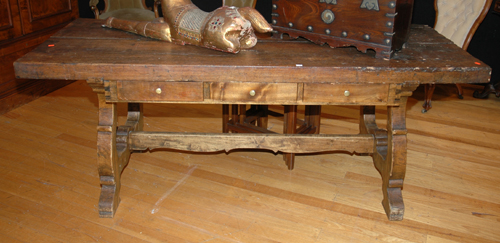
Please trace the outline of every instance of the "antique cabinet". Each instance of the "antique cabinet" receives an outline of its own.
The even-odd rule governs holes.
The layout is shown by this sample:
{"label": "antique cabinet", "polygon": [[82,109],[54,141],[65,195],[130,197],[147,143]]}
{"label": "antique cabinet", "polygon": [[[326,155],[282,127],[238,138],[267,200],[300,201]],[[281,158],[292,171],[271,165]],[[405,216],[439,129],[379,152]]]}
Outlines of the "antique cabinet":
{"label": "antique cabinet", "polygon": [[13,63],[16,59],[22,56],[43,42],[54,33],[65,25],[78,17],[78,0],[0,0],[0,115],[16,107],[63,86],[68,83],[54,82],[35,82],[31,80],[16,79],[14,74]]}
{"label": "antique cabinet", "polygon": [[303,37],[319,44],[327,43],[332,47],[354,46],[365,53],[369,48],[376,52],[376,57],[389,58],[398,50],[402,48],[407,39],[410,28],[413,5],[413,0],[273,0],[272,7],[272,22],[276,37],[287,34],[293,37]]}

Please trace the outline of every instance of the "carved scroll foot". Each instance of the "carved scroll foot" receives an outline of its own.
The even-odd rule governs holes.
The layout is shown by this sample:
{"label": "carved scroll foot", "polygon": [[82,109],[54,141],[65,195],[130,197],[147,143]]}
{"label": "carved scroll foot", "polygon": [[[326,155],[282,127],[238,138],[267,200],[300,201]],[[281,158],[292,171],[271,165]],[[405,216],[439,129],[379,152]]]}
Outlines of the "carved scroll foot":
{"label": "carved scroll foot", "polygon": [[402,192],[401,188],[387,188],[384,186],[383,188],[384,198],[382,202],[385,211],[387,216],[390,221],[399,221],[403,220],[404,210],[404,205],[402,196]]}
{"label": "carved scroll foot", "polygon": [[97,130],[97,157],[99,177],[100,177],[101,191],[99,201],[99,213],[100,217],[113,218],[119,204],[120,180],[123,169],[128,164],[131,151],[128,144],[130,131],[142,131],[142,105],[138,104],[129,104],[129,110],[127,120],[124,126],[117,126],[117,111],[115,103],[107,103],[104,91],[104,83],[100,80],[88,80],[88,83],[98,95],[99,107],[99,120]]}
{"label": "carved scroll foot", "polygon": [[99,216],[102,218],[112,218],[114,215],[119,204],[120,199],[119,198],[119,189],[117,192],[117,186],[116,184],[114,185],[102,185],[101,190],[101,192],[99,200]]}
{"label": "carved scroll foot", "polygon": [[[288,105],[284,106],[284,129],[283,133],[286,134],[295,134],[296,132],[297,120],[297,106],[295,105]],[[293,153],[284,153],[283,158],[289,170],[293,170],[294,166],[295,158],[295,154]]]}

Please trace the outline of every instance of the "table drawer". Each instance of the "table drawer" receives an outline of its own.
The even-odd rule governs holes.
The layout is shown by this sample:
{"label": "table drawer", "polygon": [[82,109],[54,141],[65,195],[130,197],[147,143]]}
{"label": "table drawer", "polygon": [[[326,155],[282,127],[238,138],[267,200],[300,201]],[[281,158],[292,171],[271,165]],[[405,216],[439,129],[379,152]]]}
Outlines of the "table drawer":
{"label": "table drawer", "polygon": [[249,103],[255,102],[256,103],[279,104],[293,102],[297,102],[298,85],[295,83],[249,83],[231,82],[227,83],[217,82],[209,83],[210,89],[209,99],[216,101],[242,103],[248,102]]}
{"label": "table drawer", "polygon": [[303,99],[303,103],[329,103],[334,104],[338,103],[347,104],[355,104],[370,105],[385,104],[388,102],[389,92],[389,84],[372,84],[368,85],[364,84],[341,84],[331,83],[309,84],[304,84]]}
{"label": "table drawer", "polygon": [[162,102],[162,101],[169,102],[198,102],[203,101],[203,82],[154,82],[142,81],[138,82],[134,81],[109,81],[110,90],[110,95],[108,96],[110,101],[136,101],[141,102],[145,101]]}

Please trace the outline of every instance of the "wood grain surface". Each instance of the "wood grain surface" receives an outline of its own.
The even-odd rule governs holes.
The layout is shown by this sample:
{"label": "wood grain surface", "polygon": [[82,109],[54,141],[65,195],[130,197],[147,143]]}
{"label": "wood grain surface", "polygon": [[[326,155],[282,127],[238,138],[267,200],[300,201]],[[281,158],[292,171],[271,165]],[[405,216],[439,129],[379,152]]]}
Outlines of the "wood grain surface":
{"label": "wood grain surface", "polygon": [[[296,155],[294,171],[288,170],[281,157],[270,152],[242,150],[212,154],[157,150],[140,154],[132,154],[130,162],[123,172],[121,188],[121,203],[113,219],[99,218],[97,211],[99,192],[96,152],[97,97],[85,82],[79,81],[0,116],[0,241],[13,242],[321,242],[500,242],[500,235],[499,140],[500,100],[493,96],[486,100],[472,99],[472,92],[482,87],[464,85],[464,100],[457,99],[454,85],[441,85],[436,88],[432,109],[426,115],[420,112],[423,99],[422,86],[408,100],[407,111],[408,150],[407,173],[403,193],[405,200],[405,220],[397,222],[388,221],[380,202],[382,198],[380,191],[381,179],[369,156],[359,156],[346,153],[322,153],[310,155]],[[145,104],[144,131],[221,132],[221,105]],[[356,106],[322,106],[321,134],[357,134],[359,110]],[[282,120],[270,116],[268,125],[273,130],[282,131]],[[119,123],[126,121],[127,105],[118,104]],[[377,110],[377,123],[383,127],[386,120],[381,111]],[[271,110],[281,110],[278,106],[270,106]]]}
{"label": "wood grain surface", "polygon": [[253,48],[234,55],[192,46],[182,46],[154,40],[117,30],[102,28],[100,20],[78,19],[29,54],[15,62],[16,75],[21,78],[41,79],[45,78],[77,80],[96,79],[130,81],[134,80],[161,81],[188,81],[221,82],[230,80],[236,82],[248,82],[283,83],[300,81],[304,83],[343,83],[364,82],[390,84],[404,81],[424,83],[488,83],[491,69],[479,60],[475,59],[429,27],[416,26],[412,29],[408,48],[398,53],[390,60],[376,59],[373,55],[361,53],[354,48],[333,48],[313,44],[309,42],[277,40],[264,38]]}

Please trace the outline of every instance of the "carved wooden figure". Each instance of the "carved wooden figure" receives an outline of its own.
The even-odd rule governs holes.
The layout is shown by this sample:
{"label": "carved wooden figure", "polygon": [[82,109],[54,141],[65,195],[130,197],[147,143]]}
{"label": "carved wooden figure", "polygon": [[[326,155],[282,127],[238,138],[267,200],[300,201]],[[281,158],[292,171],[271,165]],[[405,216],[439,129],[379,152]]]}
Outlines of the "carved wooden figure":
{"label": "carved wooden figure", "polygon": [[224,6],[217,9],[211,12],[204,12],[197,7],[189,0],[162,0],[161,2],[164,19],[159,18],[154,21],[134,21],[119,19],[111,17],[106,20],[104,27],[114,28],[123,30],[151,38],[163,40],[183,45],[188,44],[204,47],[225,52],[237,53],[242,49],[246,49],[254,47],[257,42],[257,38],[254,33],[254,30],[263,33],[272,31],[272,27],[267,22],[258,11],[250,7],[245,7],[241,8]]}

